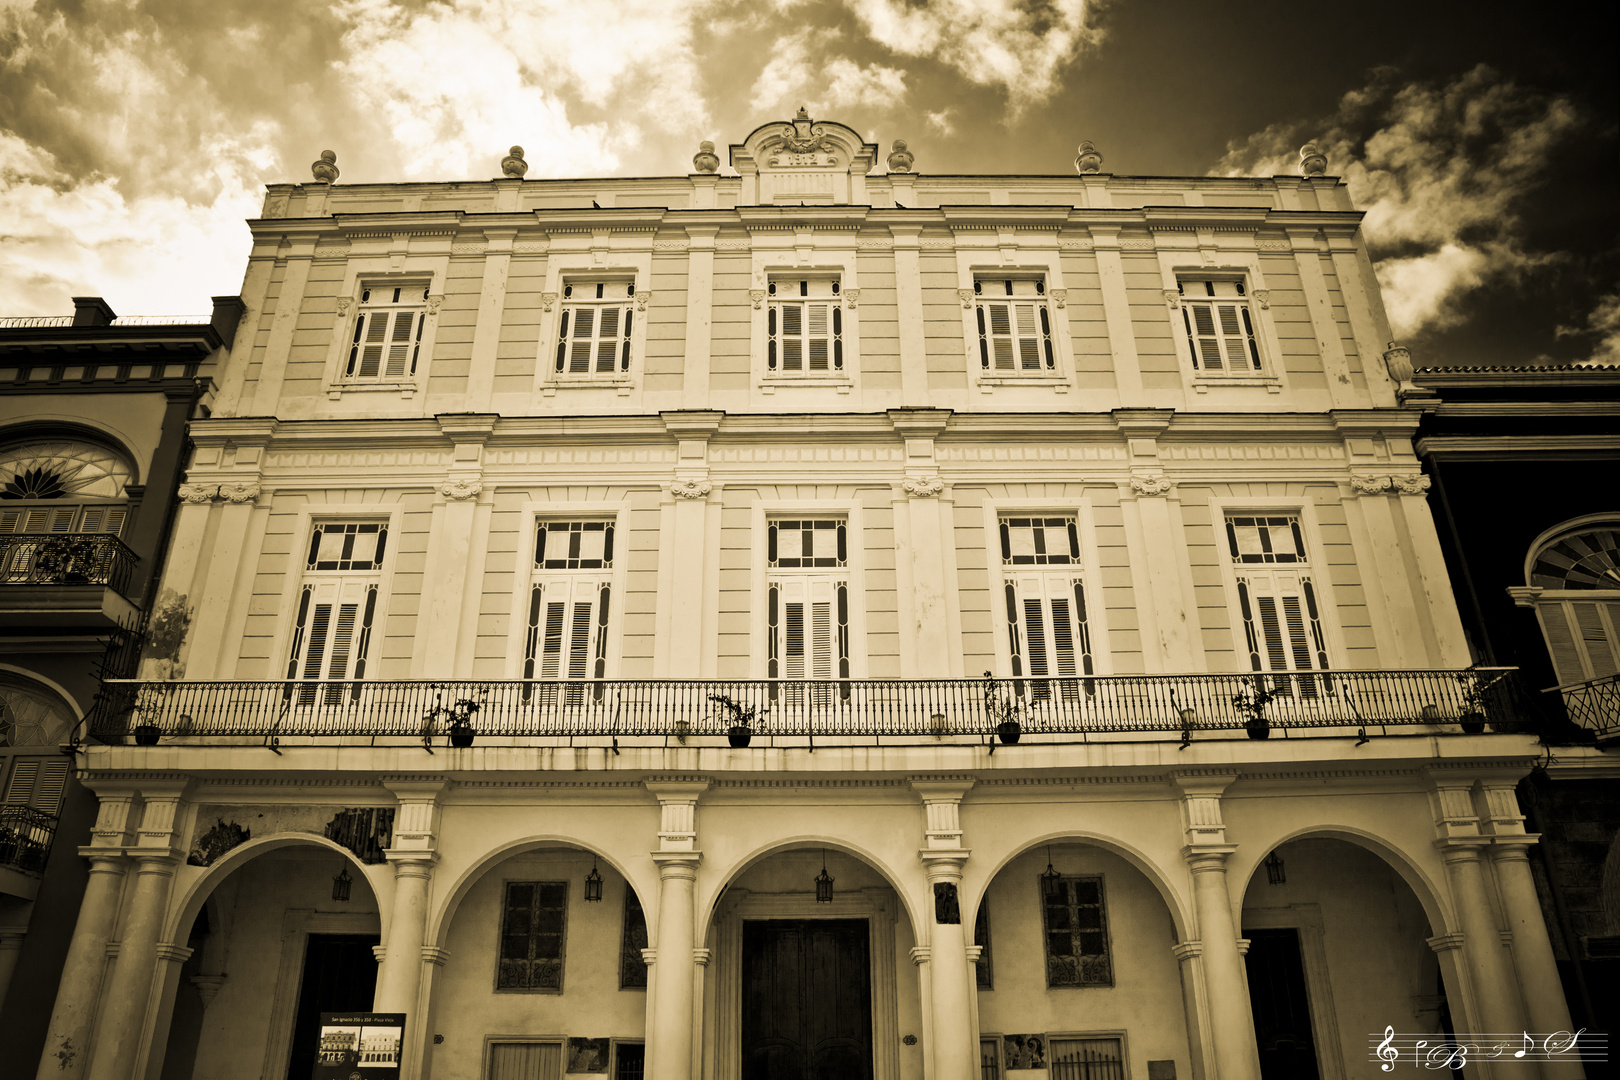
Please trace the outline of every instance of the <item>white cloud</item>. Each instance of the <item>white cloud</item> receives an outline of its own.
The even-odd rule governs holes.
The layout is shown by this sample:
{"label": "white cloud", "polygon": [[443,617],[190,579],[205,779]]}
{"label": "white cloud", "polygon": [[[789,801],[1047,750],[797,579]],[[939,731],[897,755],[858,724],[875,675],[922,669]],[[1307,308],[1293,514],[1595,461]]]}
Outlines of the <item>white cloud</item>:
{"label": "white cloud", "polygon": [[827,109],[862,107],[885,109],[898,105],[906,95],[905,72],[876,63],[863,66],[843,56],[827,61],[811,55],[811,43],[837,40],[835,35],[804,30],[778,39],[770,50],[771,58],[754,83],[750,96],[751,106],[761,119],[793,112],[801,104],[814,114]]}
{"label": "white cloud", "polygon": [[948,107],[937,112],[928,111],[923,115],[927,125],[943,135],[949,135],[955,132],[955,126],[952,117],[955,111],[953,108]]}
{"label": "white cloud", "polygon": [[1101,31],[1087,25],[1087,0],[1050,0],[1040,5],[1016,0],[938,0],[926,5],[916,5],[903,0],[846,0],[871,39],[900,55],[934,58],[950,66],[975,84],[1003,87],[1015,112],[1049,97],[1058,86],[1058,73],[1084,46],[1100,39]]}
{"label": "white cloud", "polygon": [[1580,327],[1560,326],[1556,329],[1556,337],[1595,335],[1597,340],[1587,363],[1620,365],[1620,292],[1611,292],[1599,298],[1593,309],[1588,315],[1585,325]]}
{"label": "white cloud", "polygon": [[[1520,238],[1519,210],[1543,178],[1547,152],[1568,136],[1579,120],[1567,99],[1535,96],[1481,65],[1442,88],[1417,82],[1396,88],[1387,85],[1388,71],[1371,86],[1346,95],[1336,116],[1322,124],[1314,140],[1329,159],[1328,171],[1343,176],[1355,205],[1365,210],[1364,232],[1378,260],[1376,268],[1396,336],[1453,326],[1464,317],[1458,302],[1486,284],[1515,278],[1557,260],[1558,256],[1526,250]],[[1299,125],[1276,125],[1231,148],[1215,171],[1229,176],[1298,173],[1297,149],[1306,134]]]}

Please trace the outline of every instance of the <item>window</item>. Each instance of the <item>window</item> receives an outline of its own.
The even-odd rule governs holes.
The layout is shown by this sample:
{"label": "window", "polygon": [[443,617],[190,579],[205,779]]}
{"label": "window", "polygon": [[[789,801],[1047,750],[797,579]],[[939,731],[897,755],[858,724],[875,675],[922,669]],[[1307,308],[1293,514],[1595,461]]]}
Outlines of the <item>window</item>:
{"label": "window", "polygon": [[359,700],[360,682],[365,676],[373,627],[377,625],[381,566],[386,553],[388,526],[382,522],[332,521],[314,524],[300,587],[286,673],[288,697],[296,691],[298,706],[339,706],[347,686],[351,700]]}
{"label": "window", "polygon": [[766,375],[786,377],[819,377],[844,375],[843,309],[839,279],[791,278],[772,277],[768,282]]}
{"label": "window", "polygon": [[[537,528],[522,677],[526,680],[602,680],[606,675],[615,525],[611,520],[542,521]],[[586,699],[586,687],[564,687],[562,701],[575,706]],[[542,705],[557,704],[558,686],[538,688]],[[604,690],[599,682],[590,690],[593,700],[601,700]],[[536,688],[524,686],[524,701],[531,700]]]}
{"label": "window", "polygon": [[1184,275],[1177,278],[1177,288],[1181,295],[1181,310],[1194,368],[1207,374],[1251,374],[1261,371],[1262,365],[1252,323],[1244,282],[1240,279],[1207,279]]}
{"label": "window", "polygon": [[636,892],[626,883],[620,961],[620,989],[645,989],[648,984],[648,970],[642,951],[649,944],[644,912]]}
{"label": "window", "polygon": [[1118,1037],[1073,1037],[1053,1036],[1048,1038],[1048,1059],[1051,1080],[1125,1080],[1122,1039]]}
{"label": "window", "polygon": [[10,807],[28,807],[54,817],[59,813],[66,782],[69,762],[61,757],[14,757],[5,789],[4,805]]}
{"label": "window", "polygon": [[975,921],[974,942],[981,948],[976,963],[976,988],[982,990],[993,989],[993,973],[990,930],[990,922],[987,899],[981,899]]}
{"label": "window", "polygon": [[1011,278],[976,274],[973,284],[980,360],[983,374],[1001,376],[1056,375],[1057,369],[1044,277]]}
{"label": "window", "polygon": [[645,1044],[640,1042],[614,1041],[614,1080],[643,1080],[645,1073]]}
{"label": "window", "polygon": [[1000,1062],[1002,1039],[998,1036],[980,1036],[980,1066],[981,1080],[1000,1080],[1001,1075]]}
{"label": "window", "polygon": [[492,1042],[488,1043],[488,1069],[485,1080],[562,1080],[564,1065],[563,1045],[558,1041],[526,1040]]}
{"label": "window", "polygon": [[631,335],[634,313],[635,283],[627,280],[570,280],[564,282],[554,372],[556,379],[611,379],[628,377],[631,355]]}
{"label": "window", "polygon": [[568,882],[508,881],[505,886],[496,990],[562,991],[567,899],[569,888]]}
{"label": "window", "polygon": [[1004,578],[1004,596],[1011,670],[1016,695],[1038,702],[1049,702],[1058,694],[1065,700],[1076,700],[1082,691],[1088,695],[1094,693],[1094,682],[1075,678],[1095,674],[1076,518],[1072,516],[1003,516],[998,520]]}
{"label": "window", "polygon": [[55,438],[14,444],[0,450],[0,534],[120,533],[127,517],[126,486],[133,481],[133,472],[121,456],[96,444]]}
{"label": "window", "polygon": [[[770,520],[768,524],[767,557],[767,677],[772,680],[846,680],[850,677],[850,644],[846,522],[840,518]],[[830,705],[833,691],[830,685],[809,688],[808,704]],[[847,700],[850,690],[847,680],[836,690],[840,698]],[[769,694],[776,701],[781,688],[774,681]]]}
{"label": "window", "polygon": [[1049,896],[1043,882],[1038,882],[1044,913],[1047,987],[1109,987],[1114,984],[1107,930],[1103,878],[1099,876],[1061,876],[1056,889]]}
{"label": "window", "polygon": [[1529,569],[1529,584],[1540,591],[1535,606],[1560,686],[1606,677],[1620,672],[1620,522],[1600,522],[1573,532],[1565,532],[1534,550]]}
{"label": "window", "polygon": [[373,283],[362,287],[360,305],[343,371],[345,380],[399,382],[415,378],[420,357],[422,335],[427,316],[427,303],[430,286],[422,283],[403,284]]}
{"label": "window", "polygon": [[[1316,592],[1312,579],[1299,518],[1295,515],[1257,516],[1227,516],[1226,522],[1227,539],[1236,574],[1238,599],[1251,669],[1257,672],[1307,671],[1329,667]],[[1294,678],[1273,679],[1272,693],[1292,695],[1296,687]],[[1302,697],[1311,698],[1319,692],[1315,679],[1301,679],[1297,686]]]}

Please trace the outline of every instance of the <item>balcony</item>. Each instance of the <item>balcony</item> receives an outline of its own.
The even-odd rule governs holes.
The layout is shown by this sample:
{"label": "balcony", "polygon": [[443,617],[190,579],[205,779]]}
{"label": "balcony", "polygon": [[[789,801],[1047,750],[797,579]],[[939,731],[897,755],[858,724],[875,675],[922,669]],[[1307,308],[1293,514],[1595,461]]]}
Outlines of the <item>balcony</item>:
{"label": "balcony", "polygon": [[1606,748],[1620,744],[1620,673],[1580,683],[1563,686],[1549,691],[1561,693],[1569,718],[1575,723],[1595,736],[1599,746]]}
{"label": "balcony", "polygon": [[37,892],[38,881],[43,873],[57,826],[57,817],[34,808],[22,805],[2,805],[0,809],[0,893],[32,900]]}
{"label": "balcony", "polygon": [[1273,675],[1208,674],[1002,679],[701,680],[236,682],[107,681],[91,731],[106,743],[297,746],[443,746],[458,734],[483,746],[582,745],[663,745],[792,747],[934,745],[945,741],[998,746],[1082,743],[1287,738],[1405,734],[1442,735],[1524,730],[1528,723],[1509,690],[1513,668],[1463,670],[1341,671]]}
{"label": "balcony", "polygon": [[137,558],[115,535],[82,533],[26,534],[0,535],[0,627],[57,627],[107,629],[127,624],[137,612],[127,593]]}

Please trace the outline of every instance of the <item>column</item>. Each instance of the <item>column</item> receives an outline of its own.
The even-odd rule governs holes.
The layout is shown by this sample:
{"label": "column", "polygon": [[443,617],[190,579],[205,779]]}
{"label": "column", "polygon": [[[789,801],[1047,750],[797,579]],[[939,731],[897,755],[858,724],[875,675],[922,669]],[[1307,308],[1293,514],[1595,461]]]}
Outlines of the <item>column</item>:
{"label": "column", "polygon": [[[133,1074],[149,1008],[159,956],[160,933],[178,860],[173,854],[141,853],[135,856],[135,879],[116,958],[107,984],[104,1009],[94,1031],[93,1055],[88,1074],[91,1080],[128,1080]],[[59,1075],[42,1070],[41,1075]]]}
{"label": "column", "polygon": [[695,882],[702,855],[696,847],[695,811],[698,798],[708,785],[706,780],[693,781],[651,781],[645,785],[660,801],[659,849],[650,853],[660,871],[657,924],[656,960],[649,973],[648,1017],[646,1027],[647,1049],[647,1075],[654,1080],[690,1080],[694,1075],[694,1034],[701,1013],[694,1003],[694,990],[698,985],[695,921]]}
{"label": "column", "polygon": [[[1495,878],[1512,941],[1513,956],[1526,1009],[1528,1030],[1542,1035],[1574,1029],[1528,860],[1528,847],[1538,839],[1535,835],[1497,836],[1490,849]],[[1542,1075],[1550,1080],[1582,1080],[1585,1072],[1579,1062],[1555,1060],[1541,1063]]]}
{"label": "column", "polygon": [[385,779],[384,784],[398,800],[392,846],[384,853],[396,873],[387,935],[381,948],[373,1011],[407,1013],[400,1074],[402,1078],[418,1075],[423,1059],[414,1049],[422,1045],[420,1028],[428,1019],[421,1007],[424,964],[438,954],[426,950],[425,937],[434,867],[438,860],[437,833],[440,817],[439,801],[447,782]]}
{"label": "column", "polygon": [[1208,1002],[1204,997],[1204,981],[1199,960],[1202,952],[1200,941],[1187,941],[1173,945],[1173,952],[1181,967],[1181,981],[1190,1061],[1193,1080],[1207,1080],[1207,1064],[1214,1060],[1214,1048],[1209,1036]]}
{"label": "column", "polygon": [[[261,361],[257,383],[253,390],[251,405],[244,405],[242,412],[255,416],[273,416],[277,415],[293,339],[312,266],[318,232],[315,226],[304,233],[289,232],[285,257],[285,268]],[[248,397],[244,386],[243,397]]]}
{"label": "column", "polygon": [[[1458,924],[1463,935],[1462,950],[1480,1015],[1468,1018],[1467,1025],[1474,1034],[1517,1032],[1525,1028],[1516,980],[1491,906],[1481,860],[1482,850],[1490,841],[1486,838],[1472,839],[1445,839],[1436,842],[1444,861]],[[1527,1066],[1527,1075],[1534,1075],[1533,1066]]]}
{"label": "column", "polygon": [[932,949],[928,946],[913,946],[909,953],[918,973],[920,1013],[922,1026],[923,1068],[923,1080],[935,1080],[937,1073],[937,1061],[934,1041],[930,954]]}
{"label": "column", "polygon": [[146,1026],[153,1034],[145,1049],[144,1059],[136,1062],[139,1075],[150,1078],[161,1078],[181,970],[186,961],[191,957],[193,949],[181,944],[169,942],[158,944],[156,956],[159,967],[153,982],[157,990],[153,1022]]}
{"label": "column", "polygon": [[930,1080],[979,1080],[978,1039],[973,1014],[974,977],[967,960],[966,939],[962,924],[961,882],[963,865],[971,852],[962,846],[960,804],[973,780],[913,780],[911,785],[923,802],[925,813],[925,846],[919,851],[930,893],[921,908],[933,912],[928,924],[928,976],[932,1066],[926,1070]]}

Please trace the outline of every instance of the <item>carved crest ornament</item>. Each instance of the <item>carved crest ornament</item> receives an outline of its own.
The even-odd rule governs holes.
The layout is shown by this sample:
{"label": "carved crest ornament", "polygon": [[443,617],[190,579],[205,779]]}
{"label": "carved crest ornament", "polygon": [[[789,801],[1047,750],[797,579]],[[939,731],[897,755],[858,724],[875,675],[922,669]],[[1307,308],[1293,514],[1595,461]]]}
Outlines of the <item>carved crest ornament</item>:
{"label": "carved crest ornament", "polygon": [[830,157],[824,160],[821,155],[832,155],[838,146],[828,135],[824,126],[812,120],[805,108],[801,106],[792,123],[783,125],[763,149],[776,156],[771,159],[772,165],[813,165],[830,163]]}

